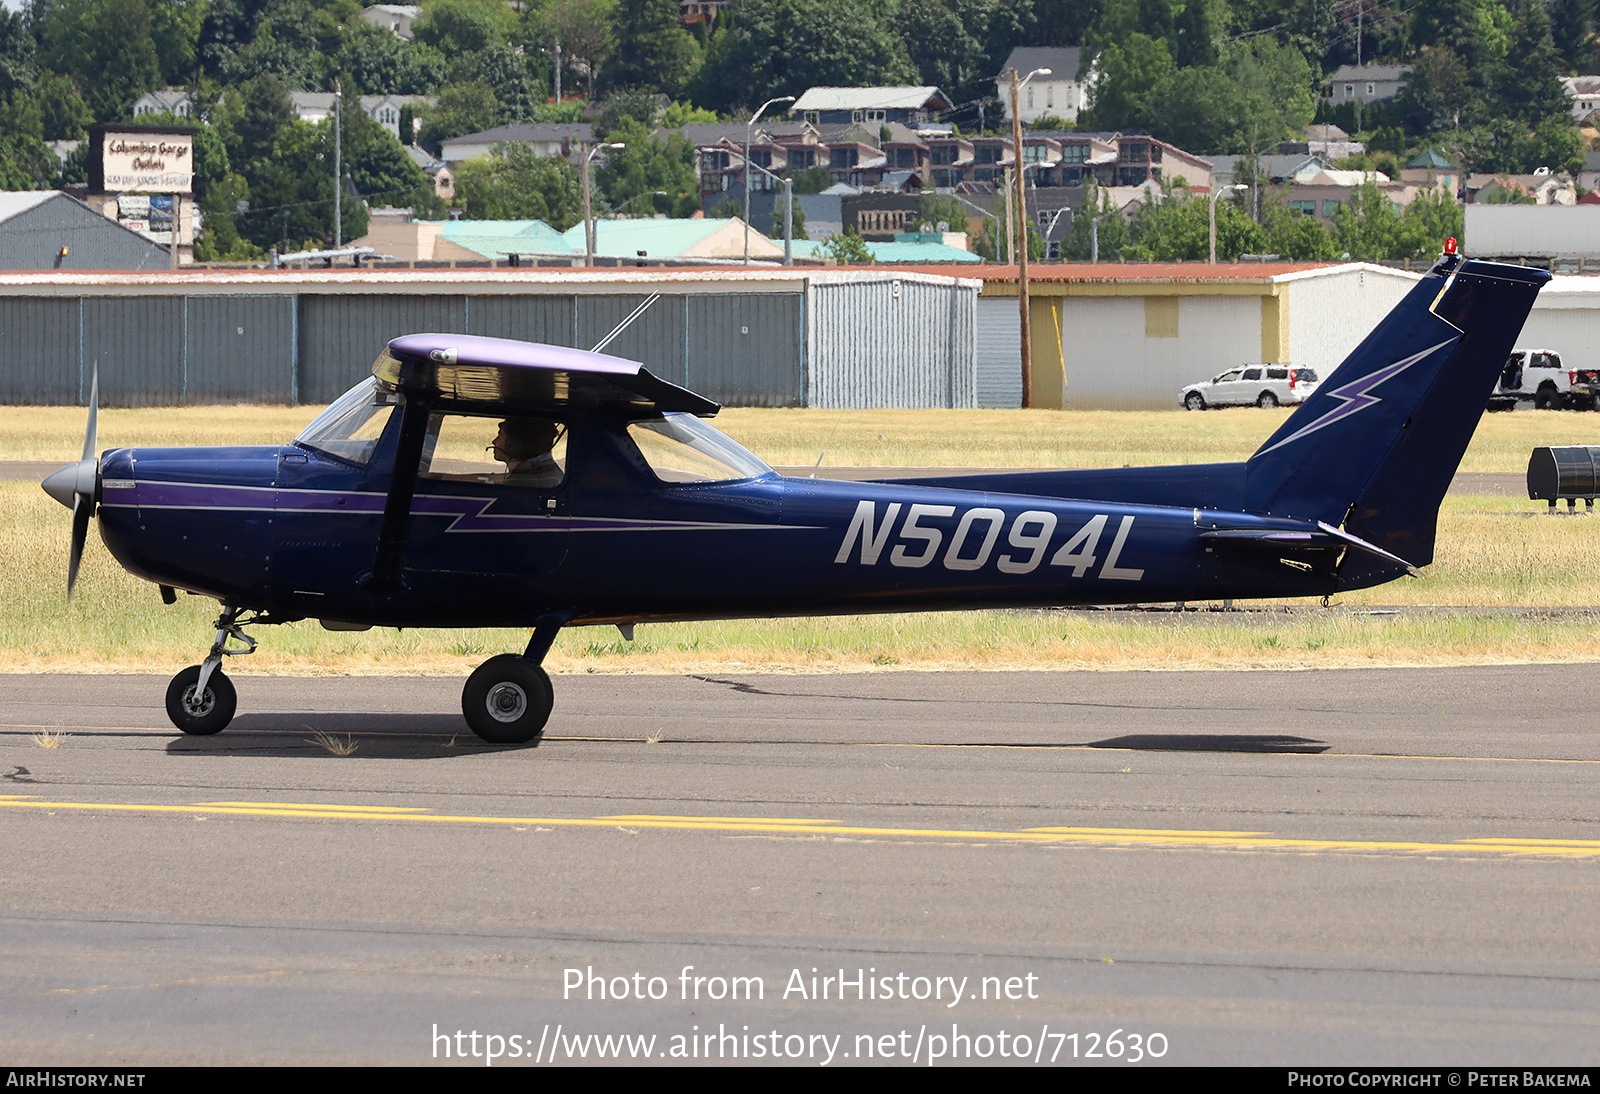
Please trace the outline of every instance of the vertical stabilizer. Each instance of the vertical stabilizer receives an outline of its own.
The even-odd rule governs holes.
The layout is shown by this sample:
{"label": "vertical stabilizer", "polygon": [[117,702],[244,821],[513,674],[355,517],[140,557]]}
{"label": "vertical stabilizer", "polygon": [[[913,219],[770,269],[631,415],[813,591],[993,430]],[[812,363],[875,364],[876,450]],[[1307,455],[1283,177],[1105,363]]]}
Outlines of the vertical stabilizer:
{"label": "vertical stabilizer", "polygon": [[[1481,416],[1501,368],[1548,273],[1541,270],[1457,259],[1447,254],[1249,460],[1245,476],[1248,510],[1333,524],[1418,566],[1431,562],[1437,510]],[[1341,587],[1356,587],[1397,576],[1394,565],[1366,554],[1346,559],[1340,570]]]}

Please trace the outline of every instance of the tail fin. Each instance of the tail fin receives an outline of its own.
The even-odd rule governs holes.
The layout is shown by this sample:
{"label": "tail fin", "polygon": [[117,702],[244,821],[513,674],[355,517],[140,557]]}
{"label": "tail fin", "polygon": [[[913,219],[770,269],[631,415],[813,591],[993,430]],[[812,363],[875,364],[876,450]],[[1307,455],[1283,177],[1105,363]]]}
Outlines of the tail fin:
{"label": "tail fin", "polygon": [[[1432,561],[1437,512],[1509,352],[1548,273],[1530,268],[1461,260],[1447,254],[1247,462],[1246,491],[1247,510],[1334,524],[1420,567]],[[1401,570],[1377,557],[1363,553],[1346,559],[1340,570],[1340,587],[1353,588],[1391,579]]]}

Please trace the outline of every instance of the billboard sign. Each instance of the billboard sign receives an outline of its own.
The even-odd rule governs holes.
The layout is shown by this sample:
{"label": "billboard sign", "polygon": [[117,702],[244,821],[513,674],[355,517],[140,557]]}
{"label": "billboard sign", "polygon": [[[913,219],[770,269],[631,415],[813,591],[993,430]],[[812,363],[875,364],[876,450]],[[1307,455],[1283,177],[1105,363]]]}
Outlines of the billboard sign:
{"label": "billboard sign", "polygon": [[192,192],[193,168],[193,133],[124,132],[107,127],[101,135],[100,181],[104,192],[121,193],[188,194]]}

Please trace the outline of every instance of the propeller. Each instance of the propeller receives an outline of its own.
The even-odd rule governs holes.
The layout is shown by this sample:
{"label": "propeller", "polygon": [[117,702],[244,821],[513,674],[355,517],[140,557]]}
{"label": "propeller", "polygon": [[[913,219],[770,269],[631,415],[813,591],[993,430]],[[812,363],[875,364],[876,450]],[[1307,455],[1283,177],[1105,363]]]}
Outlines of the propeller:
{"label": "propeller", "polygon": [[68,579],[68,596],[71,596],[76,581],[87,536],[88,528],[100,490],[100,471],[99,460],[96,454],[98,405],[98,368],[96,364],[92,375],[89,412],[84,443],[80,460],[61,468],[44,479],[41,486],[50,496],[73,511],[73,520]]}

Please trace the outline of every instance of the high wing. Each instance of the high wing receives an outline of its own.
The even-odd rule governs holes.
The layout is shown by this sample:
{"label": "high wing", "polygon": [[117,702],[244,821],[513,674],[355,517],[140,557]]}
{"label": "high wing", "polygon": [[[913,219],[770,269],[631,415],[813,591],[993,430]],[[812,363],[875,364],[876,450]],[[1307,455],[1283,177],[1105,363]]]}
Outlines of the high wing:
{"label": "high wing", "polygon": [[470,335],[423,333],[393,339],[371,369],[379,382],[419,401],[446,401],[462,405],[491,405],[508,411],[557,409],[572,406],[603,407],[644,416],[677,411],[710,418],[720,410],[719,404],[655,376],[636,361],[573,348]]}

